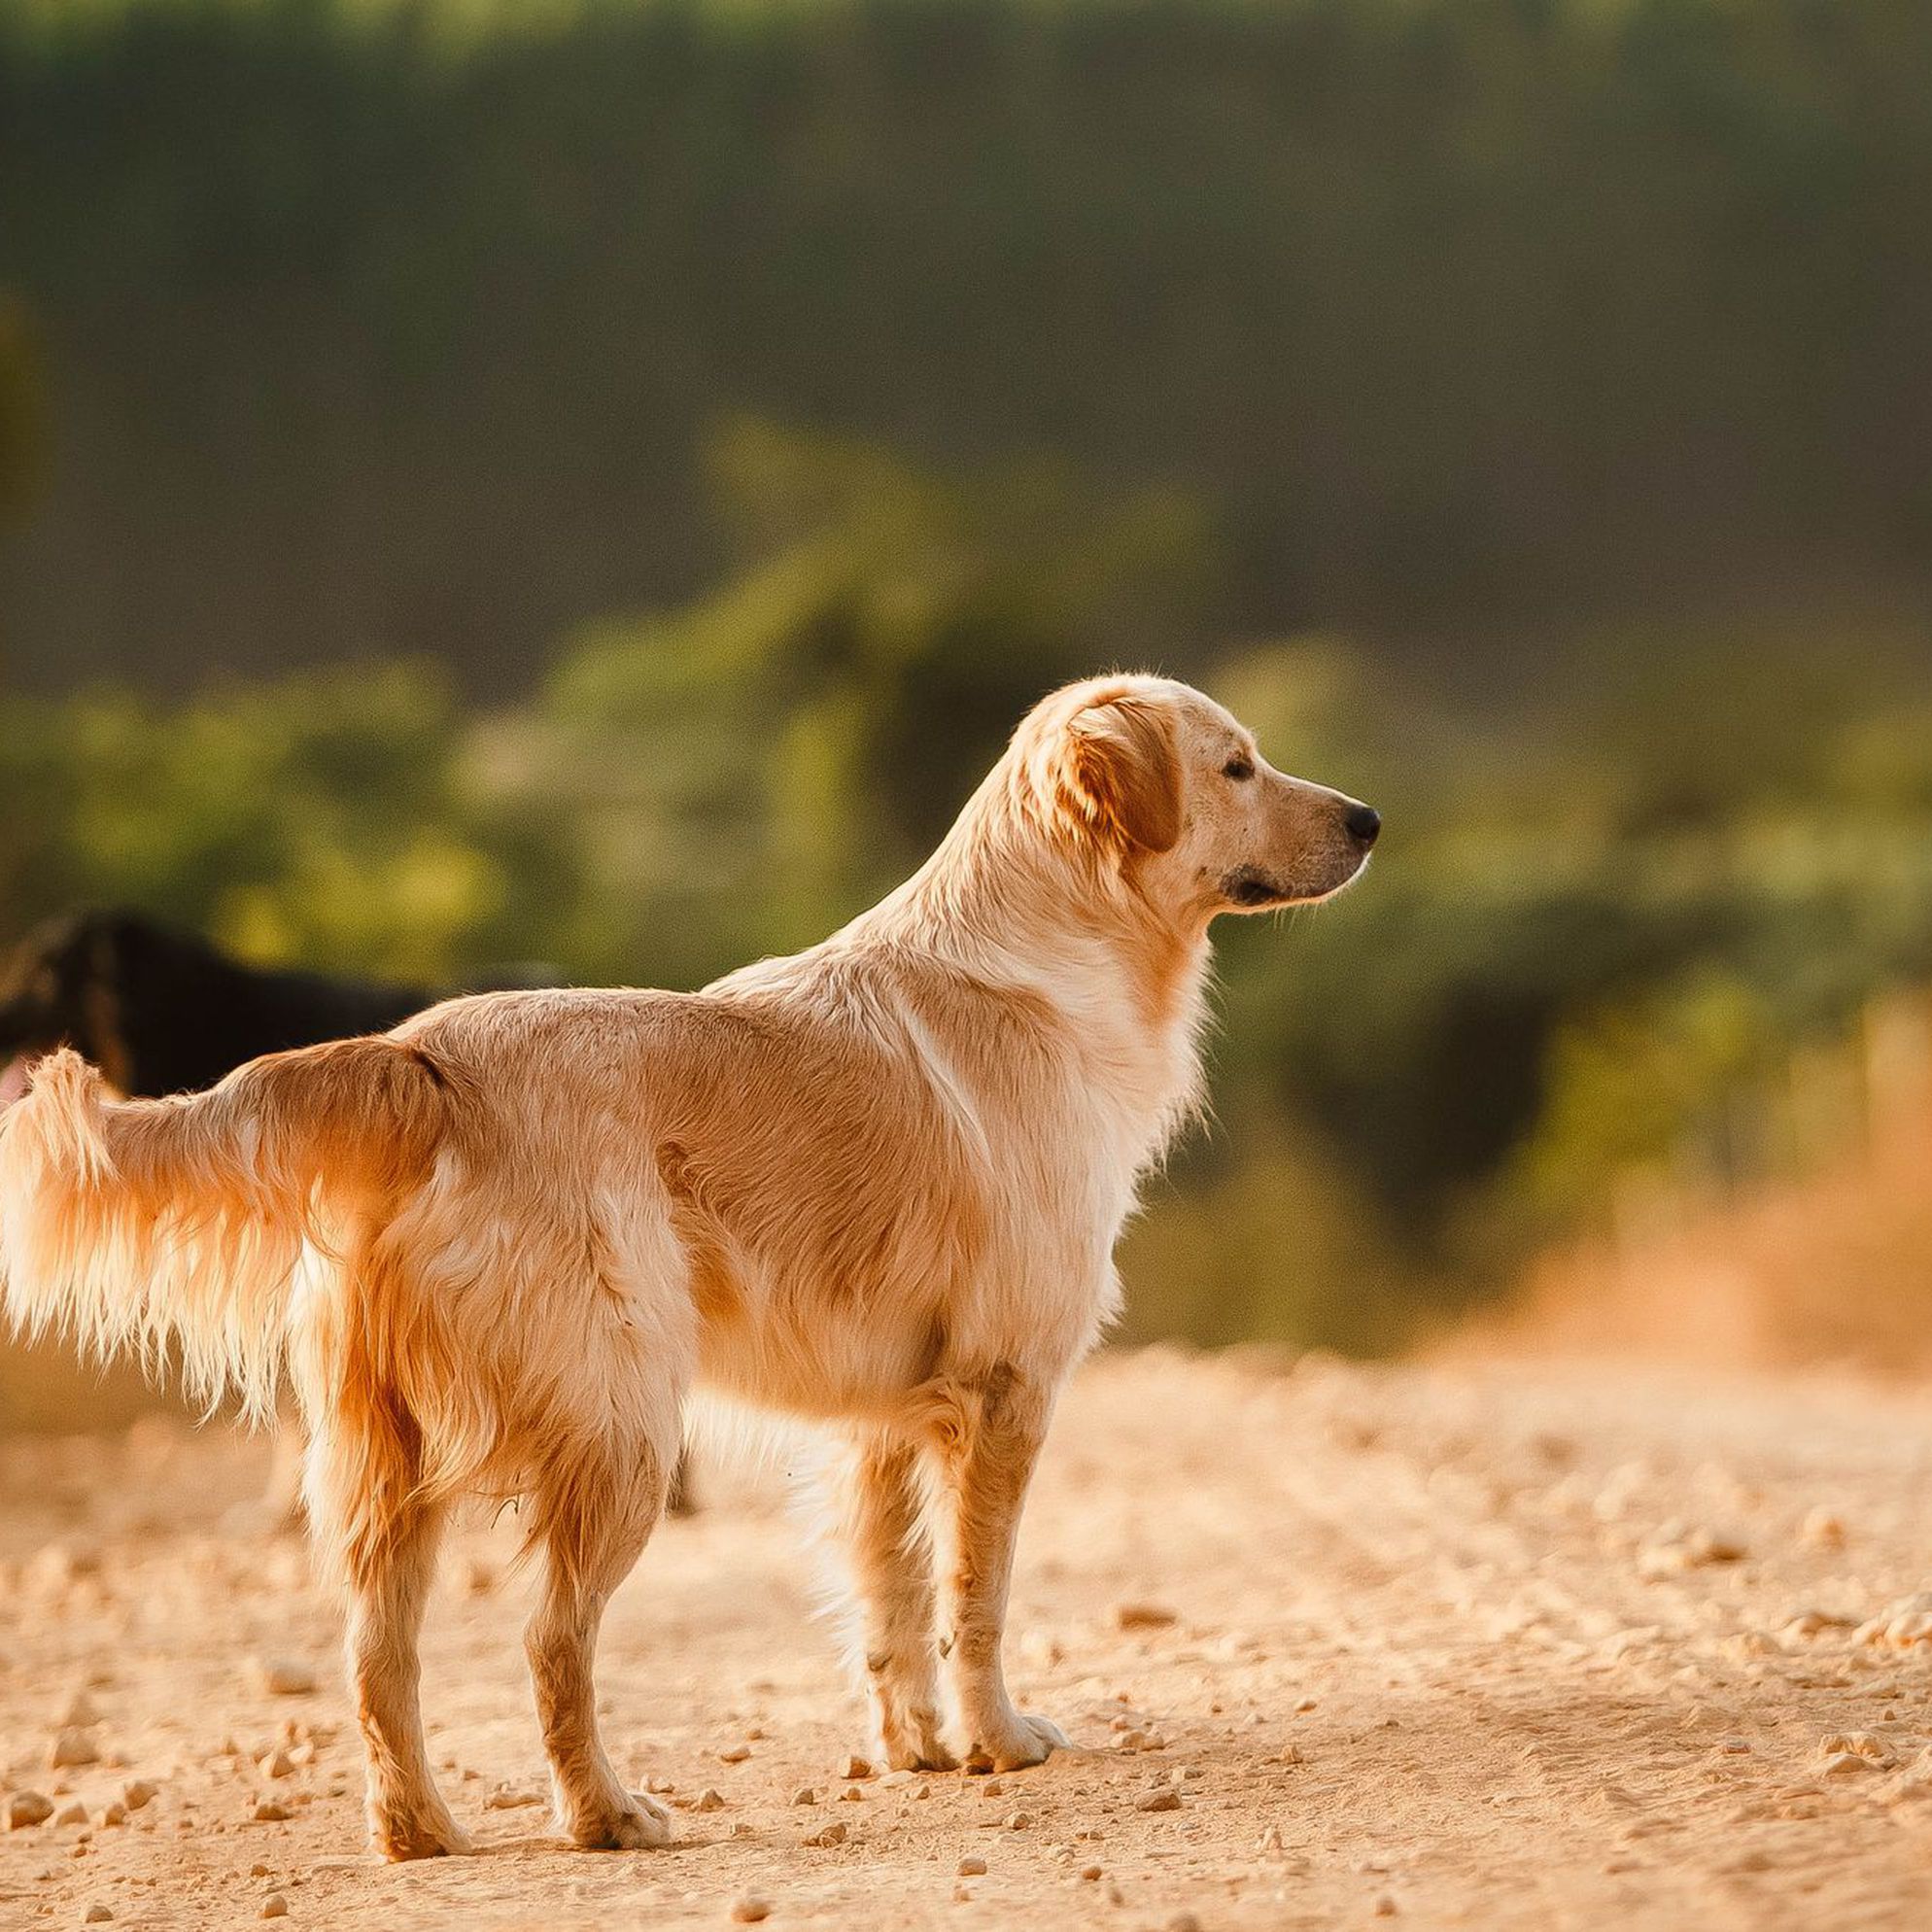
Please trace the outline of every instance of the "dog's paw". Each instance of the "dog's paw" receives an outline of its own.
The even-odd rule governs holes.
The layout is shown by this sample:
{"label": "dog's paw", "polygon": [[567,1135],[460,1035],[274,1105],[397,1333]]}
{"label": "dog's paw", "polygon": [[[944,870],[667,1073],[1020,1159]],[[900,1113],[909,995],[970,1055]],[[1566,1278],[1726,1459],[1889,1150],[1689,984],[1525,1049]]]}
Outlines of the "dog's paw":
{"label": "dog's paw", "polygon": [[944,1741],[940,1716],[935,1708],[916,1707],[898,1712],[885,1712],[881,1718],[880,1754],[891,1771],[948,1772],[957,1770],[959,1761]]}
{"label": "dog's paw", "polygon": [[965,1760],[968,1771],[976,1773],[1006,1773],[1043,1763],[1054,1749],[1071,1748],[1070,1740],[1057,1724],[1048,1718],[1014,1709],[999,1726],[983,1726],[969,1748]]}
{"label": "dog's paw", "polygon": [[576,1818],[568,1827],[572,1842],[581,1848],[595,1850],[630,1850],[659,1848],[672,1843],[675,1835],[670,1812],[648,1796],[628,1793],[625,1807]]}
{"label": "dog's paw", "polygon": [[370,1818],[370,1839],[373,1848],[389,1862],[404,1862],[434,1857],[470,1854],[475,1849],[472,1842],[439,1806],[435,1811],[373,1812]]}

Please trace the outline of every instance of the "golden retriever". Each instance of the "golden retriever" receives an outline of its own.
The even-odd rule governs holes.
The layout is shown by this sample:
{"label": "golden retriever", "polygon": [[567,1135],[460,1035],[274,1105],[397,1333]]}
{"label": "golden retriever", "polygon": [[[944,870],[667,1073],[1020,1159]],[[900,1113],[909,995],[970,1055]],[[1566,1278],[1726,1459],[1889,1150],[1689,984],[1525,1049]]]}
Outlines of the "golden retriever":
{"label": "golden retriever", "polygon": [[664,1809],[620,1784],[599,1741],[591,1665],[601,1613],[660,1516],[690,1385],[829,1427],[842,1447],[828,1477],[856,1594],[855,1626],[881,1753],[894,1768],[1004,1770],[1038,1763],[1066,1739],[1010,1696],[1000,1657],[1018,1519],[1058,1390],[1118,1306],[1112,1252],[1142,1175],[1199,1102],[1197,1048],[1215,916],[1324,899],[1361,872],[1379,824],[1367,806],[1272,770],[1232,715],[1182,683],[1117,675],[1061,689],[1032,710],[934,855],[908,882],[815,949],[741,970],[699,993],[569,989],[457,998],[380,1035],[262,1057],[199,1095],[116,1103],[73,1052],[52,1056],[0,1128],[0,1266],[15,1327],[68,1329],[97,1350],[175,1351],[194,1385],[266,1410],[285,1350],[313,1436],[305,1483],[315,1536],[347,1584],[349,1675],[367,1749],[367,1811],[375,1846],[394,1859],[467,1849],[431,1777],[418,1706],[418,1636],[440,1532],[459,1496],[520,1497],[543,1582],[526,1640],[562,1829],[584,1847],[655,1846],[671,1836]]}

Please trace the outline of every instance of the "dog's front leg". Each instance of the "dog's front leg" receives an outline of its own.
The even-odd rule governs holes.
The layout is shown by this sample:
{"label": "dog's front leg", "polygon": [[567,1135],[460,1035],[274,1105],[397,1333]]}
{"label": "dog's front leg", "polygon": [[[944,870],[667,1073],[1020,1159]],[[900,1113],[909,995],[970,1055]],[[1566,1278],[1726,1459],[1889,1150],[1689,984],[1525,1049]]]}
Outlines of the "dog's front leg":
{"label": "dog's front leg", "polygon": [[950,1509],[947,1583],[951,1639],[949,1656],[957,1716],[971,1771],[1007,1771],[1038,1763],[1069,1741],[1052,1721],[1019,1711],[1005,1685],[1002,1645],[1019,1516],[1050,1415],[1052,1394],[1024,1381],[1009,1364],[999,1363],[961,1393],[958,1437],[946,1446]]}

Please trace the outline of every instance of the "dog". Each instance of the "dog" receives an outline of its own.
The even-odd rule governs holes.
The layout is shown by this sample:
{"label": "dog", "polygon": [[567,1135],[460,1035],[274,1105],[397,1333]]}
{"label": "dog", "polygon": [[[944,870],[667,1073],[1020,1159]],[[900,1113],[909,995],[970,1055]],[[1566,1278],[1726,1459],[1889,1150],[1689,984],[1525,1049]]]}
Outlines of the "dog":
{"label": "dog", "polygon": [[33,1061],[63,1045],[74,1047],[124,1096],[146,1097],[209,1087],[236,1067],[265,1053],[391,1027],[444,996],[437,988],[250,967],[203,942],[127,909],[94,908],[42,923],[16,948],[0,977],[0,1105],[20,1096]]}
{"label": "dog", "polygon": [[1215,917],[1325,900],[1363,871],[1380,822],[1365,804],[1273,770],[1233,716],[1183,683],[1123,674],[1063,688],[1033,709],[929,861],[909,880],[822,944],[682,994],[632,989],[500,993],[453,1000],[392,1030],[256,1060],[200,1096],[115,1103],[76,1054],[52,1055],[0,1127],[0,1273],[16,1327],[67,1329],[99,1352],[173,1342],[194,1385],[269,1404],[284,1344],[312,1436],[306,1483],[313,1532],[346,1586],[348,1675],[367,1748],[367,1816],[374,1846],[397,1860],[470,1848],[431,1779],[419,1708],[418,1637],[441,1528],[459,1497],[519,1498],[541,1590],[525,1638],[561,1829],[581,1847],[646,1847],[670,1841],[668,1813],[619,1783],[599,1739],[591,1663],[602,1611],[659,1519],[691,1385],[818,1426],[839,1445],[825,1477],[855,1585],[854,1628],[880,1755],[895,1769],[1005,1771],[1041,1763],[1066,1736],[1014,1702],[1000,1657],[1018,1523],[1057,1393],[1118,1307],[1113,1250],[1142,1177],[1203,1101],[1198,1052]]}

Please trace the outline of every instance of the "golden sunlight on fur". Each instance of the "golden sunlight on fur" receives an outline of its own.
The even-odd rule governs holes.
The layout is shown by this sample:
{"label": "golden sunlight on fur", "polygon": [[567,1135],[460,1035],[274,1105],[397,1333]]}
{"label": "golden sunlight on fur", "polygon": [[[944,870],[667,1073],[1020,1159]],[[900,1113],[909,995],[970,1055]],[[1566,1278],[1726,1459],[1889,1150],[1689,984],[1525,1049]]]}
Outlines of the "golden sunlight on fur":
{"label": "golden sunlight on fur", "polygon": [[1126,675],[1068,687],[1037,706],[926,866],[886,900],[807,953],[753,965],[694,995],[633,990],[498,993],[451,1001],[379,1036],[263,1057],[200,1095],[119,1104],[71,1052],[52,1056],[0,1126],[0,1269],[15,1328],[70,1331],[95,1352],[176,1353],[194,1386],[266,1413],[284,1354],[313,1437],[305,1481],[315,1536],[347,1587],[350,1680],[367,1748],[368,1818],[376,1846],[395,1859],[467,1848],[430,1774],[418,1704],[417,1638],[445,1515],[460,1496],[521,1497],[543,1589],[526,1639],[562,1828],[583,1846],[650,1846],[671,1836],[663,1808],[621,1787],[599,1742],[591,1666],[603,1604],[632,1568],[661,1512],[691,1385],[823,1425],[836,1445],[822,1475],[855,1597],[852,1627],[884,1758],[897,1769],[1004,1769],[1038,1763],[1066,1739],[1011,1699],[1000,1659],[1017,1522],[1058,1390],[1117,1307],[1112,1252],[1141,1176],[1199,1102],[1196,1044],[1215,915],[1325,898],[1361,872],[1378,824],[1366,806],[1271,770],[1233,717],[1186,685]]}

